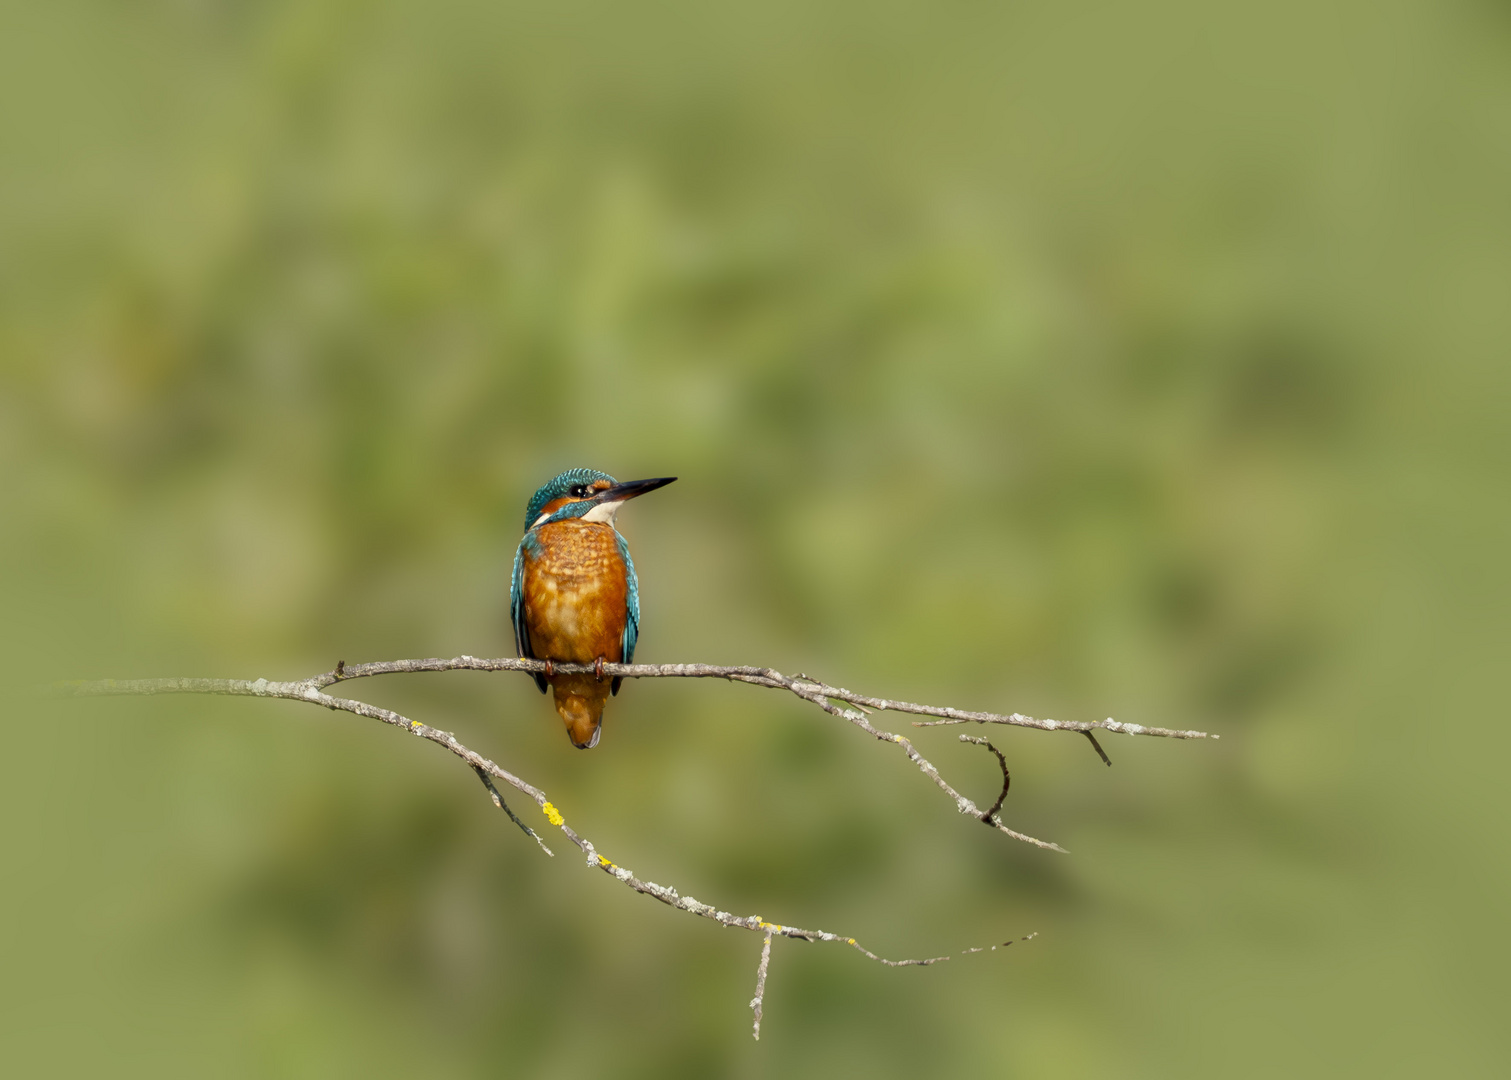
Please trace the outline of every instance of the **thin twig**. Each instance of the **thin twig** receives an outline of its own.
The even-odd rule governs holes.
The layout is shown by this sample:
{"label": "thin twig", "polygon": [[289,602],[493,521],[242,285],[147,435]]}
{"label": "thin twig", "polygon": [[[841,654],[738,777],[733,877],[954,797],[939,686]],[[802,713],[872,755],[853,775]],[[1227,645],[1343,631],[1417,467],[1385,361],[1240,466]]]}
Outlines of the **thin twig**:
{"label": "thin twig", "polygon": [[1019,938],[988,947],[983,947],[969,948],[962,951],[961,955],[965,955],[990,951],[994,951],[1000,948],[1006,948],[1019,941],[1024,942],[1031,940],[1039,935],[1035,932]]}
{"label": "thin twig", "polygon": [[1112,764],[1110,759],[1096,738],[1093,732],[1088,730],[1081,732],[1089,741],[1102,761],[1110,768]]}
{"label": "thin twig", "polygon": [[763,1002],[772,946],[773,935],[769,931],[765,934],[758,968],[755,995],[750,1004],[754,1014],[753,1035],[755,1041],[759,1041]]}
{"label": "thin twig", "polygon": [[497,789],[488,773],[480,768],[474,767],[476,773],[489,792],[495,805],[504,811],[517,826],[538,843],[548,856],[554,857],[554,854],[537,833],[517,816],[509,807],[501,794]]}
{"label": "thin twig", "polygon": [[961,735],[958,739],[962,742],[982,745],[995,755],[999,763],[1003,778],[1002,790],[993,806],[982,817],[983,822],[990,823],[992,819],[1000,809],[1009,791],[1010,785],[1010,775],[1004,755],[991,743],[987,739],[965,735]]}

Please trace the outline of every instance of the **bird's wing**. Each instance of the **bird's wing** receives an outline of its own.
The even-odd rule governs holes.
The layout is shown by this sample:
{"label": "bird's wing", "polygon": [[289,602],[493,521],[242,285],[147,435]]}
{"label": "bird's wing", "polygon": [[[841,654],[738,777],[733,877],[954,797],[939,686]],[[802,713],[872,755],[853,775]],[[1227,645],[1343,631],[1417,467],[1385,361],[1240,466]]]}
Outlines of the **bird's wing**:
{"label": "bird's wing", "polygon": [[[513,566],[510,599],[510,615],[515,637],[517,654],[523,658],[535,658],[530,642],[524,611],[524,560],[526,547],[531,535],[527,533],[517,549]],[[539,689],[543,694],[547,688],[545,677],[537,673],[533,677]]]}
{"label": "bird's wing", "polygon": [[[622,640],[622,663],[632,664],[637,642],[640,618],[640,609],[637,576],[626,540],[616,531],[617,548],[625,566],[627,592],[626,597],[627,608],[625,627]],[[623,677],[614,677],[611,686],[612,693],[617,694]]]}

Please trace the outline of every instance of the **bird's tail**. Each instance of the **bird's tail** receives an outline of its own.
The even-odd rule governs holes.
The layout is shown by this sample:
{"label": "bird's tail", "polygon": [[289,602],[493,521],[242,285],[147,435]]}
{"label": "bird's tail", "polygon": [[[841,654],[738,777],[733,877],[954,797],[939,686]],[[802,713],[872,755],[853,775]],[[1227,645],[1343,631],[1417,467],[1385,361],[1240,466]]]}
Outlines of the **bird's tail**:
{"label": "bird's tail", "polygon": [[568,735],[575,746],[581,749],[591,748],[597,745],[601,732],[602,715],[610,692],[610,684],[606,681],[600,682],[592,675],[558,676],[553,682],[555,707],[565,724]]}

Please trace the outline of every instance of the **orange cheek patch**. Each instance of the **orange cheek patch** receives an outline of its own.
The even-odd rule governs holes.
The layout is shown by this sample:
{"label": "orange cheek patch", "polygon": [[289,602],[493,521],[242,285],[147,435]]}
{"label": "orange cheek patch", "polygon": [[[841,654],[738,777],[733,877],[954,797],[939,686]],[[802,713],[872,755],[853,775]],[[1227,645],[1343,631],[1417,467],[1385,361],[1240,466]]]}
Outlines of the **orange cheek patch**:
{"label": "orange cheek patch", "polygon": [[550,501],[542,508],[542,515],[549,515],[572,502],[581,500],[568,496],[564,496]]}

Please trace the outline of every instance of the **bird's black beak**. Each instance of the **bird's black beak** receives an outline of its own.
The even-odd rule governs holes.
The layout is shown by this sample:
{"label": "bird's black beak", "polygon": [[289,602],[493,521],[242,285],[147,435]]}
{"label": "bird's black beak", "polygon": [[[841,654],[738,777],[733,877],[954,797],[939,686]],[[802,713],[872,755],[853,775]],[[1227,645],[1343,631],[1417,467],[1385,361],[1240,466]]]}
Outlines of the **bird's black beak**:
{"label": "bird's black beak", "polygon": [[676,480],[676,477],[664,477],[619,483],[602,492],[598,497],[598,501],[602,503],[624,501],[644,494],[669,484]]}

